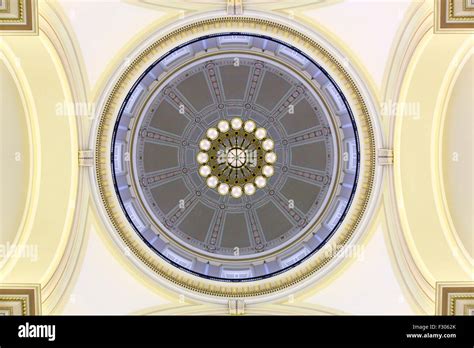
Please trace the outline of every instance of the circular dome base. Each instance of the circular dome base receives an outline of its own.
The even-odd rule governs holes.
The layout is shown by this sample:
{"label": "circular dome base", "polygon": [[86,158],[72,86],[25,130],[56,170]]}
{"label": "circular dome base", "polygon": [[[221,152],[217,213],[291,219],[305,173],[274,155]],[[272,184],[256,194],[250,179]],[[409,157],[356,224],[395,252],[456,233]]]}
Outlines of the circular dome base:
{"label": "circular dome base", "polygon": [[[290,28],[260,19],[240,17],[200,21],[178,30],[152,45],[134,60],[118,81],[104,108],[98,129],[96,174],[104,206],[121,239],[138,259],[159,275],[181,286],[203,293],[221,296],[253,296],[283,289],[316,272],[335,255],[319,252],[323,247],[344,245],[357,227],[369,199],[375,171],[375,141],[369,114],[356,85],[338,62],[315,42]],[[207,132],[211,127],[224,134],[228,131],[221,121],[229,122],[229,131],[236,116],[244,123],[250,121],[256,124],[254,133],[237,128],[237,140],[249,133],[263,141],[257,154],[261,172],[248,172],[265,179],[265,183],[253,179],[254,193],[245,194],[246,175],[241,173],[224,194],[217,191],[222,182],[208,179],[223,173],[210,165],[213,142],[220,137]],[[224,163],[226,167],[241,168],[247,164],[247,154],[238,152],[243,149],[238,142],[229,152],[234,159]],[[274,28],[274,37],[262,35],[259,30]],[[177,35],[189,40],[174,47]],[[304,51],[288,43],[304,43]],[[266,130],[263,137],[257,136],[257,127]],[[210,34],[209,24],[213,24],[218,33]],[[243,190],[232,195],[232,185]],[[235,25],[245,32],[228,31]]]}

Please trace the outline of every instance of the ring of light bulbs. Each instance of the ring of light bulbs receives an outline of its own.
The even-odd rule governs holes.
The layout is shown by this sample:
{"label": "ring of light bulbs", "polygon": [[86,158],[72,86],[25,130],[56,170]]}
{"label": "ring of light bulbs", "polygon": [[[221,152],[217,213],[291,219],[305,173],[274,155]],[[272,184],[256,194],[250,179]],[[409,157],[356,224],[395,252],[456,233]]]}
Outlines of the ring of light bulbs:
{"label": "ring of light bulbs", "polygon": [[[244,121],[237,117],[229,121],[225,120],[219,121],[216,127],[209,128],[206,132],[206,136],[199,143],[200,150],[196,157],[199,166],[199,173],[206,181],[208,188],[215,189],[222,196],[229,194],[234,198],[239,198],[244,194],[251,196],[256,193],[257,189],[265,187],[269,178],[275,173],[273,165],[278,158],[274,151],[274,141],[268,137],[266,129],[258,126],[253,120]],[[227,141],[227,147],[225,159],[219,163],[215,164],[216,148],[222,148]],[[258,165],[249,166],[248,148],[258,150]],[[238,172],[245,173],[245,181],[233,181],[228,179],[234,172],[237,178]],[[235,145],[231,142],[233,137],[235,141]],[[223,180],[224,176],[228,180]]]}

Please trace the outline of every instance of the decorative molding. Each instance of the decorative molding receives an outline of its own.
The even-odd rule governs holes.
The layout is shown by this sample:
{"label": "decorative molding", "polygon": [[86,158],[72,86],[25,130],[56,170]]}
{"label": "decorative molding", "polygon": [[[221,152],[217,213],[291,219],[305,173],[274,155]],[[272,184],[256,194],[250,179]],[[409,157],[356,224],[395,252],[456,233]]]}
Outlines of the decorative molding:
{"label": "decorative molding", "polygon": [[37,0],[0,0],[0,35],[38,35],[38,5]]}
{"label": "decorative molding", "polygon": [[435,28],[434,26],[435,33],[441,33],[445,32],[450,33],[474,33],[474,0],[436,0],[435,5]]}
{"label": "decorative molding", "polygon": [[[394,165],[387,167],[387,179],[388,187],[384,199],[384,208],[387,219],[387,237],[390,243],[394,266],[399,276],[399,280],[411,303],[420,314],[432,314],[434,310],[435,298],[435,292],[434,285],[431,281],[428,274],[414,254],[408,237],[404,232],[401,212],[399,206],[399,193],[395,188],[395,170]],[[399,25],[402,29],[393,45],[391,62],[389,62],[383,89],[383,100],[399,101],[404,80],[407,74],[409,65],[423,39],[433,32],[433,21],[434,15],[432,2],[414,3],[404,22]],[[384,147],[393,149],[397,117],[386,117],[383,121],[387,128],[387,141]]]}
{"label": "decorative molding", "polygon": [[230,15],[239,15],[243,14],[243,0],[227,0],[227,14]]}
{"label": "decorative molding", "polygon": [[41,288],[40,284],[2,284],[0,287],[0,315],[13,315],[18,316],[37,315],[41,315]]}
{"label": "decorative molding", "polygon": [[93,150],[80,150],[78,154],[79,166],[84,166],[89,167],[93,166],[93,158],[94,158],[93,154]]}
{"label": "decorative molding", "polygon": [[392,165],[394,160],[393,149],[387,149],[383,148],[378,150],[378,154],[377,159],[378,157],[378,163],[381,165]]}
{"label": "decorative molding", "polygon": [[234,299],[230,299],[228,304],[229,312],[230,315],[241,315],[245,314],[245,304],[244,300]]}
{"label": "decorative molding", "polygon": [[324,6],[328,6],[340,1],[340,0],[271,0],[258,1],[252,0],[163,0],[123,0],[132,5],[139,6],[151,9],[168,10],[172,10],[179,11],[183,13],[195,12],[218,11],[222,11],[228,15],[236,15],[243,14],[243,7],[247,10],[256,11],[273,11],[286,13],[292,16],[297,12]]}
{"label": "decorative molding", "polygon": [[[194,303],[188,303],[184,304],[170,303],[153,307],[130,313],[132,315],[170,315],[191,316],[197,315],[201,316],[206,315],[220,316],[231,315],[240,315],[251,316],[255,315],[264,316],[285,315],[289,316],[341,315],[347,315],[348,313],[332,308],[314,304],[312,303],[295,301],[294,303],[261,303],[247,304],[244,300],[232,299],[226,303],[217,304],[205,303],[207,304]],[[240,312],[238,313],[233,310],[240,307]]]}
{"label": "decorative molding", "polygon": [[[88,167],[79,167],[76,205],[74,211],[74,218],[69,236],[63,253],[48,280],[42,284],[42,313],[48,315],[61,313],[61,309],[69,299],[69,292],[77,273],[81,257],[85,251],[83,247],[86,225],[88,221],[89,203]],[[85,68],[74,33],[60,3],[55,1],[42,1],[39,10],[39,24],[42,34],[48,40],[59,57],[58,70],[64,69],[73,103],[82,103],[89,98],[88,93],[89,87],[87,83]],[[87,144],[83,143],[88,137],[89,117],[73,117],[76,121],[77,147],[81,149],[88,149]]]}
{"label": "decorative molding", "polygon": [[452,316],[467,315],[474,316],[474,282],[436,282],[436,315],[448,315]]}

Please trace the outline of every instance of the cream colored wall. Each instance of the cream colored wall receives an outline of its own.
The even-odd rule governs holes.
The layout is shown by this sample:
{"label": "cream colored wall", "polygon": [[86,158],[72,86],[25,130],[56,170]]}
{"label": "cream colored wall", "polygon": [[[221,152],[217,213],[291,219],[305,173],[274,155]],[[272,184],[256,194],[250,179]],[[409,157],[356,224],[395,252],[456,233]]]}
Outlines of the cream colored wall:
{"label": "cream colored wall", "polygon": [[[29,172],[29,179],[32,183],[29,187],[30,200],[26,206],[19,208],[25,212],[26,218],[25,225],[19,237],[19,243],[38,254],[33,260],[28,256],[9,259],[3,267],[0,276],[0,282],[20,283],[25,282],[45,283],[54,271],[71,231],[72,217],[74,211],[77,174],[77,136],[74,119],[57,111],[57,105],[70,100],[68,87],[61,75],[60,66],[56,60],[55,54],[44,35],[20,38],[6,37],[0,43],[0,48],[17,75],[21,92],[25,97],[26,113],[31,125],[28,141],[32,144],[33,170]],[[2,170],[8,170],[9,162],[2,162]],[[1,182],[6,188],[11,183]],[[10,217],[2,216],[2,220]]]}
{"label": "cream colored wall", "polygon": [[131,313],[152,307],[165,307],[179,301],[170,294],[147,284],[127,262],[123,260],[104,238],[104,234],[98,231],[103,228],[91,208],[87,216],[86,231],[82,261],[78,267],[69,293],[64,298],[61,304],[63,306],[60,312],[66,314],[116,314]]}
{"label": "cream colored wall", "polygon": [[347,264],[335,274],[324,284],[317,284],[302,297],[303,303],[320,304],[351,314],[391,315],[408,315],[417,313],[410,298],[405,295],[401,284],[401,280],[393,266],[390,257],[389,248],[384,231],[386,227],[385,218],[381,212],[375,218],[374,228],[361,244],[361,248],[349,259]]}
{"label": "cream colored wall", "polygon": [[82,57],[83,57],[90,86],[93,90],[96,85],[106,72],[110,63],[119,57],[124,58],[123,50],[128,43],[138,36],[155,22],[160,20],[167,15],[166,11],[141,7],[121,1],[100,1],[60,0],[60,4],[65,16],[73,28]]}
{"label": "cream colored wall", "polygon": [[420,106],[420,117],[398,117],[395,124],[394,152],[396,157],[395,170],[395,186],[399,196],[398,208],[400,212],[403,226],[403,231],[409,243],[412,254],[415,255],[419,266],[430,283],[452,280],[471,280],[473,276],[473,265],[453,250],[459,250],[447,225],[446,212],[441,208],[443,199],[440,184],[440,168],[439,163],[441,155],[439,151],[440,129],[440,119],[443,115],[442,104],[446,96],[447,81],[451,78],[457,67],[457,62],[473,44],[469,35],[435,35],[427,32],[410,64],[402,89],[401,101],[408,103],[418,102]]}
{"label": "cream colored wall", "polygon": [[[22,97],[13,77],[7,65],[6,59],[2,57],[5,60],[0,60],[0,137],[2,141],[0,156],[0,182],[7,182],[10,184],[0,186],[0,216],[4,217],[0,222],[0,245],[13,244],[21,228],[24,213],[24,209],[27,204],[29,187],[30,169],[30,147],[27,121],[22,101]],[[0,255],[0,264],[5,261],[5,255]]]}
{"label": "cream colored wall", "polygon": [[[40,37],[5,39],[0,45],[2,52],[10,52],[10,62],[17,56],[22,60],[22,91],[28,96],[26,114],[33,120],[31,141],[37,154],[33,167],[37,174],[32,182],[33,205],[16,208],[17,215],[27,210],[29,226],[23,236],[23,243],[38,246],[40,258],[34,263],[22,258],[1,269],[0,282],[37,282],[43,285],[43,313],[83,314],[87,313],[108,314],[131,313],[158,314],[182,313],[226,313],[226,306],[198,304],[179,293],[173,293],[158,285],[132,266],[124,252],[116,247],[98,214],[89,186],[91,168],[78,167],[77,152],[89,148],[92,119],[77,115],[58,115],[55,106],[63,102],[85,103],[95,109],[99,97],[115,68],[127,63],[127,53],[149,33],[179,20],[181,11],[142,5],[135,1],[61,1],[40,1]],[[434,286],[436,281],[450,279],[465,280],[470,278],[468,261],[451,252],[457,248],[455,235],[450,231],[442,205],[442,189],[437,176],[430,175],[440,160],[435,123],[441,124],[443,111],[439,101],[443,96],[445,73],[454,70],[454,64],[468,44],[466,35],[435,35],[429,31],[410,41],[422,26],[424,16],[433,12],[429,2],[389,1],[331,1],[326,4],[285,10],[278,13],[287,19],[291,18],[325,34],[347,56],[347,63],[360,71],[378,105],[390,98],[419,102],[423,113],[419,120],[381,117],[384,128],[384,144],[395,149],[395,165],[385,168],[384,198],[358,248],[358,254],[348,258],[329,276],[304,291],[289,293],[275,304],[250,305],[249,313],[360,314],[399,314],[434,313]],[[451,193],[453,175],[460,175],[459,171],[446,173],[447,201],[454,220],[460,208],[449,202],[459,199]],[[445,135],[448,143],[455,125],[446,120]],[[399,205],[391,199],[390,191],[396,185]],[[416,46],[411,57],[408,50],[397,49],[404,44]],[[462,241],[466,240],[465,229],[456,227]],[[415,265],[408,275],[404,264]],[[460,145],[451,141],[447,147]],[[9,163],[2,158],[2,167]],[[401,63],[408,55],[408,63]],[[457,220],[465,228],[467,223]]]}
{"label": "cream colored wall", "polygon": [[473,140],[474,128],[474,107],[473,103],[474,97],[474,48],[459,66],[459,70],[454,83],[445,113],[441,145],[441,157],[442,177],[448,210],[447,212],[452,222],[452,228],[458,236],[460,248],[464,250],[470,258],[474,260],[474,206],[473,202],[474,192],[473,178],[474,158],[474,144]]}
{"label": "cream colored wall", "polygon": [[299,14],[304,18],[306,23],[323,31],[348,52],[348,63],[357,62],[366,73],[366,76],[373,85],[378,95],[382,90],[384,77],[390,57],[393,45],[404,19],[414,2],[409,0],[389,1],[372,1],[351,0],[334,3],[330,6],[324,6],[303,12]]}

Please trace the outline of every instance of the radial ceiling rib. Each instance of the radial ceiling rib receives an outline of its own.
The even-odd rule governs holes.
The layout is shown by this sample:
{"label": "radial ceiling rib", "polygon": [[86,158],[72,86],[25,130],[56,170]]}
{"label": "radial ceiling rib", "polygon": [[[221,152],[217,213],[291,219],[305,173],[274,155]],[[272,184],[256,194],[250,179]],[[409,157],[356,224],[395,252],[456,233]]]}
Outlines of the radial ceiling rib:
{"label": "radial ceiling rib", "polygon": [[219,246],[219,240],[221,236],[225,218],[226,212],[224,209],[217,209],[214,214],[213,219],[206,234],[205,240],[208,245],[209,252],[214,252]]}
{"label": "radial ceiling rib", "polygon": [[288,176],[297,180],[322,187],[329,185],[331,178],[328,174],[324,172],[310,171],[298,169],[290,168]]}
{"label": "radial ceiling rib", "polygon": [[246,88],[246,95],[244,101],[247,104],[253,103],[257,95],[257,89],[261,83],[262,81],[263,70],[264,64],[261,62],[255,62],[251,72],[251,76],[249,80],[248,81]]}
{"label": "radial ceiling rib", "polygon": [[192,210],[199,201],[199,197],[197,194],[197,190],[189,194],[185,199],[183,199],[182,203],[178,201],[176,207],[168,214],[166,219],[168,223],[172,226],[177,226]]}
{"label": "radial ceiling rib", "polygon": [[286,113],[287,113],[290,108],[295,106],[303,97],[303,88],[299,86],[295,87],[292,87],[275,105],[274,109],[270,111],[270,116],[277,120],[281,117]]}
{"label": "radial ceiling rib", "polygon": [[205,66],[206,72],[206,77],[211,87],[211,91],[215,100],[216,104],[223,104],[224,102],[223,95],[224,87],[223,87],[220,75],[220,71],[218,67],[215,63],[211,61]]}
{"label": "radial ceiling rib", "polygon": [[163,131],[159,129],[150,126],[143,130],[142,129],[141,135],[145,142],[169,145],[180,146],[183,140],[179,137]]}
{"label": "radial ceiling rib", "polygon": [[169,169],[146,174],[141,180],[142,184],[147,187],[151,189],[162,185],[174,180],[182,175],[182,169],[178,168],[179,169],[173,168],[175,169]]}
{"label": "radial ceiling rib", "polygon": [[169,87],[164,90],[165,99],[177,109],[179,113],[186,117],[190,121],[195,122],[195,117],[199,114],[194,108],[182,95],[175,87]]}
{"label": "radial ceiling rib", "polygon": [[266,241],[263,232],[259,223],[257,214],[256,213],[255,208],[246,209],[245,214],[248,231],[250,231],[251,237],[252,237],[254,246],[256,251],[259,252],[263,251]]}
{"label": "radial ceiling rib", "polygon": [[330,134],[330,130],[326,127],[318,126],[307,131],[287,138],[287,142],[290,147],[294,145],[300,145],[327,139],[328,135]]}

